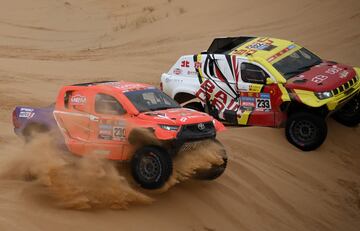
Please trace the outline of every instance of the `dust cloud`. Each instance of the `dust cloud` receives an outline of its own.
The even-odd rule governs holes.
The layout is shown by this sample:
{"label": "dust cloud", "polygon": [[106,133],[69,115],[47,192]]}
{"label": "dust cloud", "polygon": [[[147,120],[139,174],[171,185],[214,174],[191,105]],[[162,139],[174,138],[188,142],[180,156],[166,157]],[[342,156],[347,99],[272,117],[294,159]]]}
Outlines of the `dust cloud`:
{"label": "dust cloud", "polygon": [[1,173],[1,179],[7,179],[33,181],[40,187],[45,186],[45,190],[49,192],[57,205],[63,208],[74,209],[108,208],[115,209],[124,209],[128,208],[130,204],[149,204],[154,200],[142,193],[137,191],[130,186],[125,177],[119,175],[115,165],[107,160],[98,158],[93,156],[82,158],[75,157],[68,153],[62,152],[56,147],[49,136],[38,136],[35,140],[18,149],[12,153],[7,155],[6,161],[2,161],[3,166]]}
{"label": "dust cloud", "polygon": [[[80,158],[62,150],[55,146],[54,139],[49,135],[37,135],[31,142],[24,145],[7,144],[7,147],[3,149],[0,176],[1,179],[7,179],[33,182],[34,186],[46,191],[54,201],[56,205],[62,208],[79,210],[90,209],[108,208],[113,209],[127,209],[131,204],[144,205],[150,205],[154,200],[151,196],[145,194],[150,191],[140,189],[133,181],[129,173],[129,168],[126,164],[120,165],[115,165],[114,162],[92,155]],[[162,188],[153,192],[164,193],[177,184],[192,178],[198,169],[208,169],[213,165],[218,165],[223,163],[221,155],[218,155],[221,146],[213,141],[204,141],[200,142],[195,142],[184,146],[179,152],[174,159],[173,168],[173,174]],[[154,144],[159,143],[146,131],[142,132],[138,129],[137,134],[139,138],[136,145],[147,144]]]}

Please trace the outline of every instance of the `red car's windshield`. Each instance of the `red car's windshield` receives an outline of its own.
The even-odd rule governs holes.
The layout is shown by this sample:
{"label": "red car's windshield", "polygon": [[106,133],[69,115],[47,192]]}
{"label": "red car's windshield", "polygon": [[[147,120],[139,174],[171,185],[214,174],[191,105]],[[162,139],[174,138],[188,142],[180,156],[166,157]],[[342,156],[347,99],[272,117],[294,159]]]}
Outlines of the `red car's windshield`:
{"label": "red car's windshield", "polygon": [[141,112],[154,111],[159,110],[163,110],[171,108],[178,108],[181,106],[180,105],[168,96],[159,90],[155,88],[153,89],[149,89],[133,91],[128,92],[124,93],[126,97],[130,100],[140,113]]}

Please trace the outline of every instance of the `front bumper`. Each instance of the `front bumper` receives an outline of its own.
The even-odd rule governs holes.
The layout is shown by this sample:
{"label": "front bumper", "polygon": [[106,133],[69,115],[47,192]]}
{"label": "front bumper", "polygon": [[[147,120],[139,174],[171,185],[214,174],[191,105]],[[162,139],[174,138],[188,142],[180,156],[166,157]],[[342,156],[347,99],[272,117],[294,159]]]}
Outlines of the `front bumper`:
{"label": "front bumper", "polygon": [[360,90],[360,80],[359,80],[351,87],[350,87],[347,89],[331,98],[327,104],[326,104],[329,111],[334,111],[339,109],[354,97],[359,94]]}
{"label": "front bumper", "polygon": [[175,155],[181,150],[187,149],[191,149],[196,146],[196,143],[205,140],[215,139],[216,137],[216,130],[214,124],[211,122],[210,122],[203,123],[204,127],[200,126],[200,128],[199,129],[199,124],[195,124],[183,125],[177,135],[176,139],[172,140],[171,143],[170,154]]}

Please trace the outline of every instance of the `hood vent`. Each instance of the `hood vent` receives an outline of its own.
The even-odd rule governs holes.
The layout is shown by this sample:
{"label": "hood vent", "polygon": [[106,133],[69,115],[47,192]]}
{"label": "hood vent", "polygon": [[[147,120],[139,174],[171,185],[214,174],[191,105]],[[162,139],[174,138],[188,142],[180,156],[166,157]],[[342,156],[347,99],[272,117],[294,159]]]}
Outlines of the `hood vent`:
{"label": "hood vent", "polygon": [[297,79],[292,82],[294,83],[304,83],[308,80],[306,79]]}

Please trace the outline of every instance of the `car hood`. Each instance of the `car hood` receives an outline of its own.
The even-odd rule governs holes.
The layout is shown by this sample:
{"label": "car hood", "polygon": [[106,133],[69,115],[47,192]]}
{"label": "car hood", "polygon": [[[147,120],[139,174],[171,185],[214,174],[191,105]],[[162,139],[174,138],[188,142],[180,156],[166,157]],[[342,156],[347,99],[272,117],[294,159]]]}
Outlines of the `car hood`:
{"label": "car hood", "polygon": [[209,122],[213,120],[213,118],[207,114],[190,109],[184,108],[172,108],[174,109],[161,110],[157,111],[145,112],[138,115],[138,118],[151,121],[156,121],[156,123],[160,124],[173,125],[194,124],[194,123]]}
{"label": "car hood", "polygon": [[350,80],[355,77],[356,73],[352,67],[346,65],[329,62],[325,62],[315,66],[308,70],[288,80],[285,86],[289,89],[298,89],[311,91],[316,92],[320,92],[329,91],[334,89],[344,84]]}

